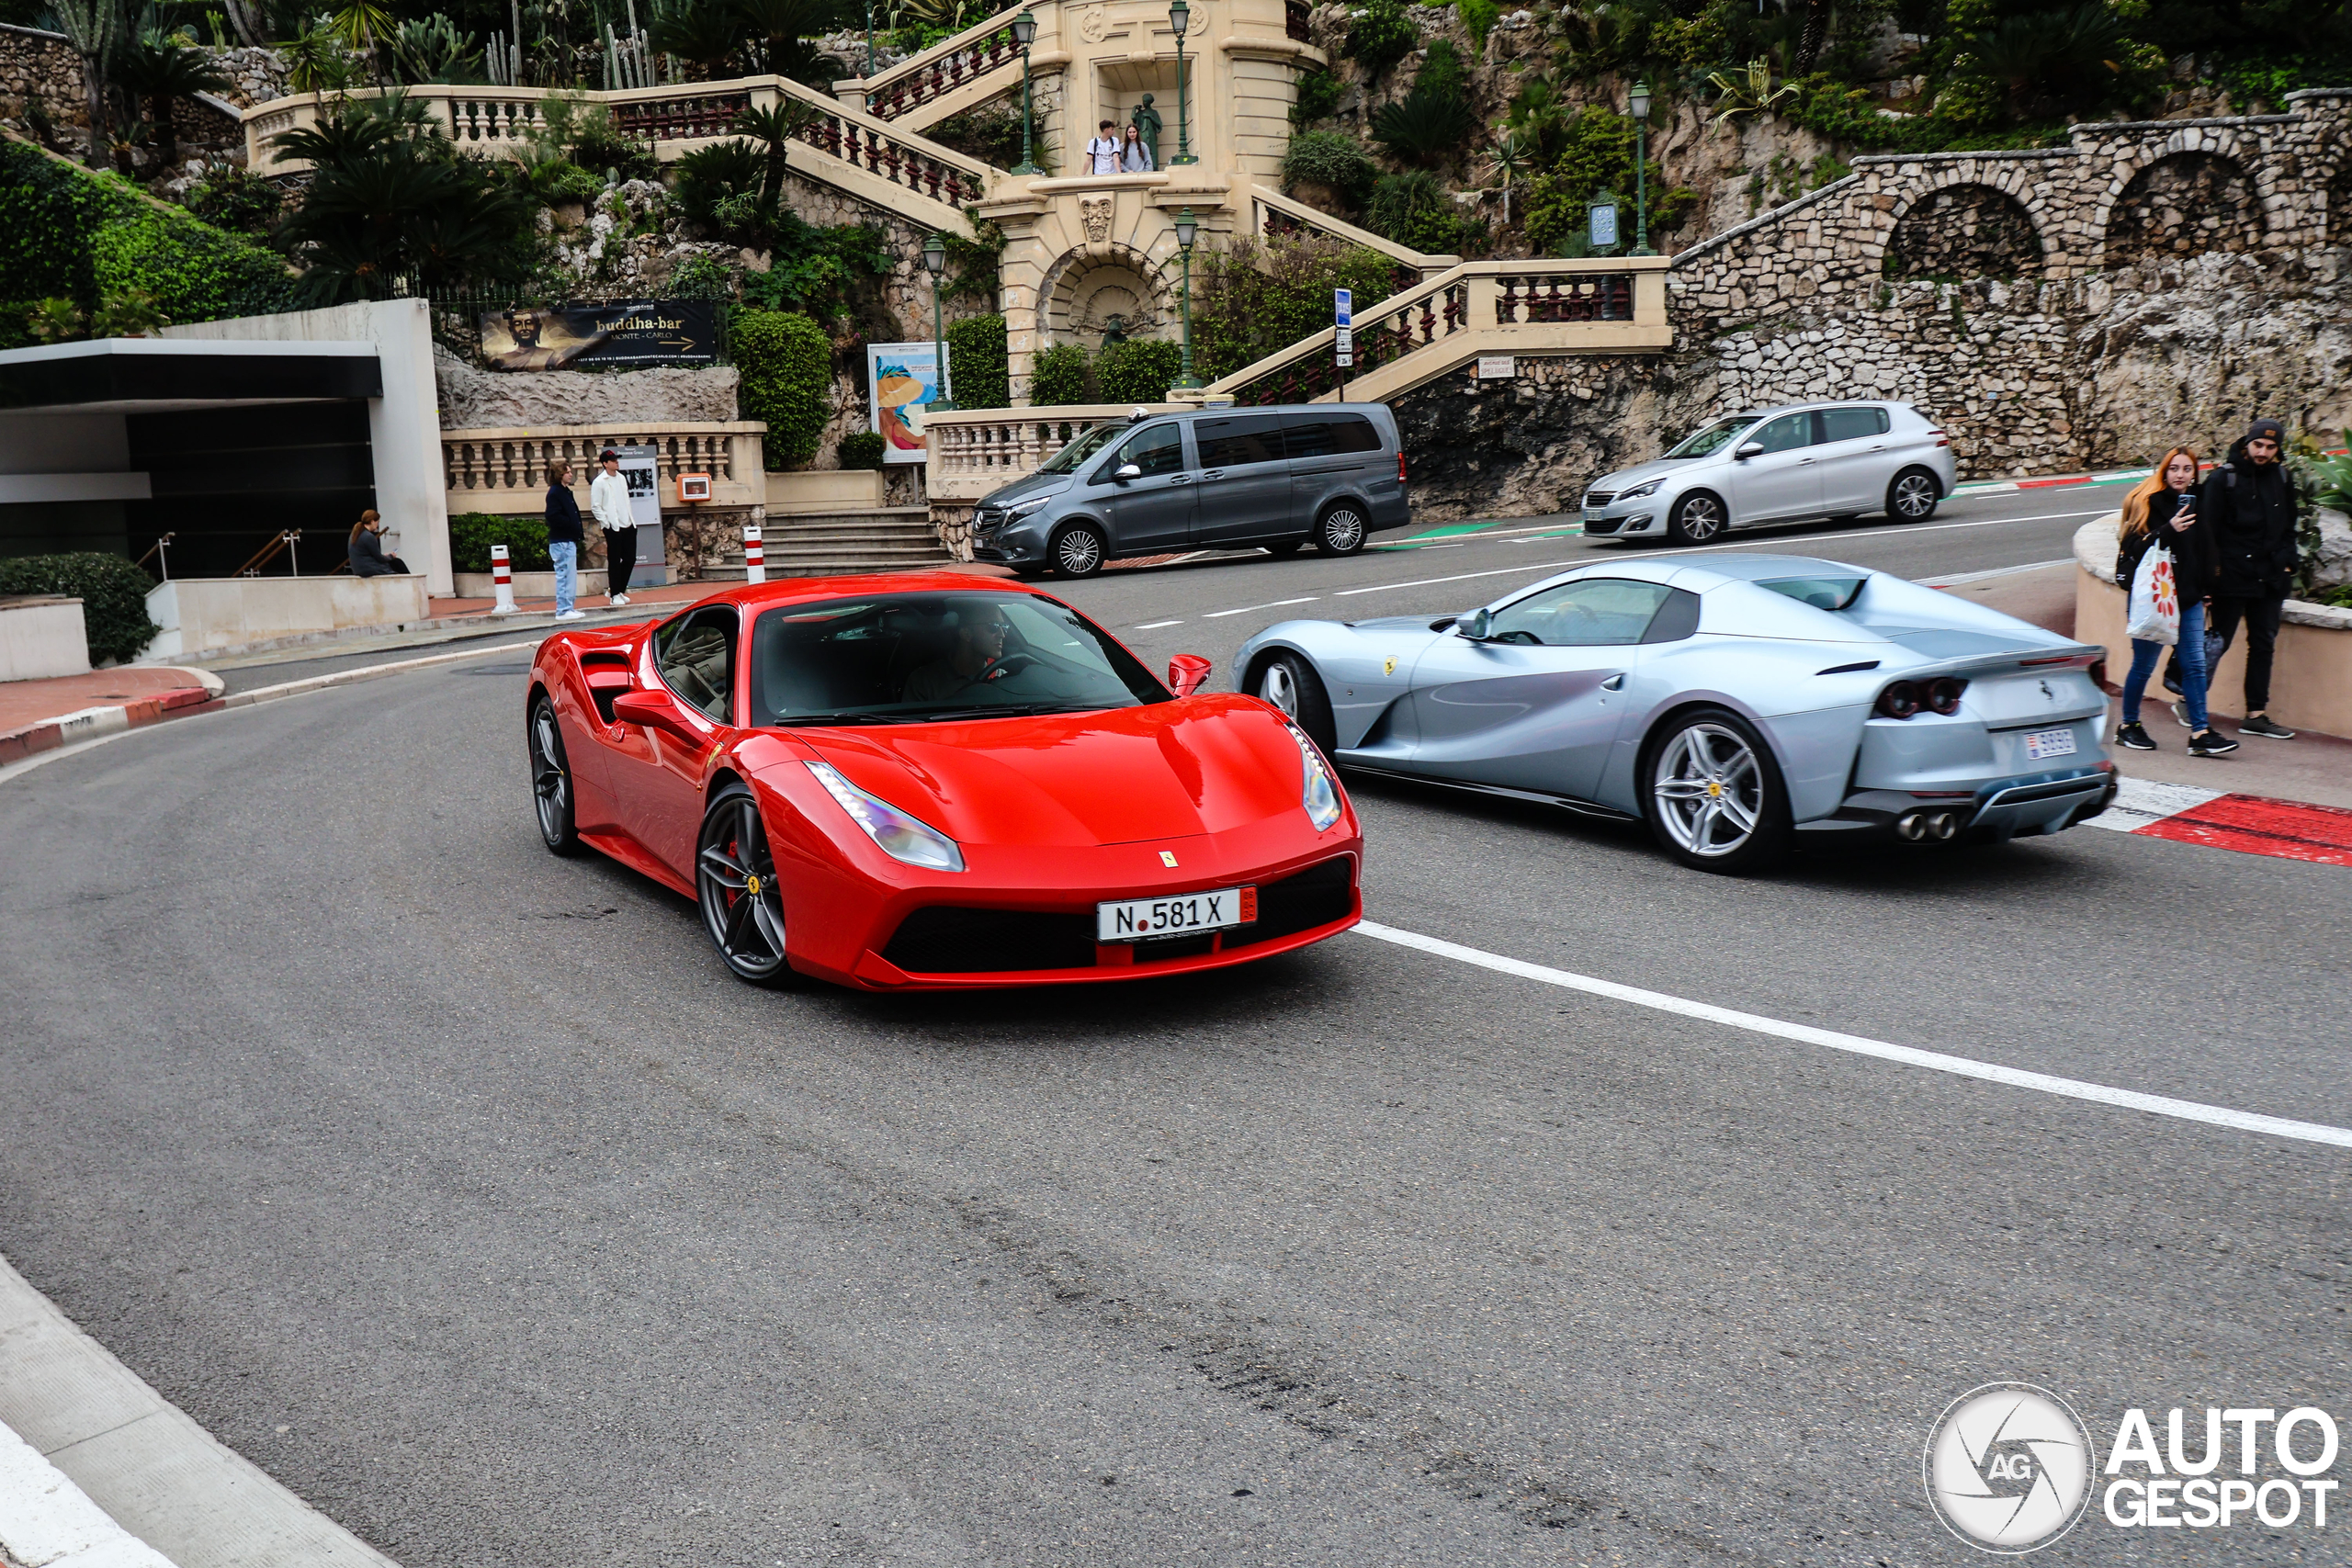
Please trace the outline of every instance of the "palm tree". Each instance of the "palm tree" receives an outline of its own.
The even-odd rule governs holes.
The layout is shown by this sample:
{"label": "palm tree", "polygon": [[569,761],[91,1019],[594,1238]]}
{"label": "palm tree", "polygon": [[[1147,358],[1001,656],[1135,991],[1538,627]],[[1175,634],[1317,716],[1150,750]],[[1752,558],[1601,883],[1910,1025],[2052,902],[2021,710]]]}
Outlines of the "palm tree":
{"label": "palm tree", "polygon": [[200,92],[225,89],[230,84],[203,51],[185,46],[175,38],[151,30],[124,48],[114,72],[115,79],[135,95],[147,100],[161,163],[167,167],[176,163],[178,151],[174,112],[176,102]]}
{"label": "palm tree", "polygon": [[812,107],[793,98],[784,98],[765,108],[747,108],[740,112],[734,126],[765,148],[761,193],[762,205],[772,213],[780,206],[789,141],[817,116]]}
{"label": "palm tree", "polygon": [[107,134],[105,94],[107,61],[116,47],[121,21],[117,0],[53,0],[52,9],[61,28],[83,62],[87,99],[90,167],[104,168],[111,143]]}
{"label": "palm tree", "polygon": [[1507,229],[1510,226],[1511,185],[1515,177],[1525,173],[1532,164],[1531,152],[1516,131],[1505,130],[1498,137],[1485,161],[1486,173],[1500,179],[1503,197],[1503,227]]}
{"label": "palm tree", "polygon": [[654,0],[650,25],[650,42],[657,51],[679,57],[715,77],[722,73],[738,48],[737,20],[729,9],[713,0]]}
{"label": "palm tree", "polygon": [[824,31],[834,10],[826,0],[735,0],[734,7],[741,25],[763,39],[766,46],[766,69],[774,73],[796,77],[813,64],[818,53],[804,41],[805,35]]}

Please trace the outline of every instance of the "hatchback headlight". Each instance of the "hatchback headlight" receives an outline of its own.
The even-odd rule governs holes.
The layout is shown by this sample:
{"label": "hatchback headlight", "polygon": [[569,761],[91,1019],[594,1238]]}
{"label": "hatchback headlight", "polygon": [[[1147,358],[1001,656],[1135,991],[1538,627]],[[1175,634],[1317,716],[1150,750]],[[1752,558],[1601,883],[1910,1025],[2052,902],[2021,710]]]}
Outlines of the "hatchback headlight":
{"label": "hatchback headlight", "polygon": [[1305,734],[1294,726],[1289,729],[1301,754],[1304,769],[1302,805],[1317,831],[1329,829],[1341,815],[1341,805],[1336,783],[1316,747]]}
{"label": "hatchback headlight", "polygon": [[883,851],[902,863],[928,869],[960,873],[967,869],[957,843],[917,818],[853,784],[831,764],[812,760],[805,764],[845,811]]}
{"label": "hatchback headlight", "polygon": [[1662,479],[1652,480],[1633,488],[1617,492],[1614,500],[1621,502],[1641,499],[1655,494],[1662,483]]}

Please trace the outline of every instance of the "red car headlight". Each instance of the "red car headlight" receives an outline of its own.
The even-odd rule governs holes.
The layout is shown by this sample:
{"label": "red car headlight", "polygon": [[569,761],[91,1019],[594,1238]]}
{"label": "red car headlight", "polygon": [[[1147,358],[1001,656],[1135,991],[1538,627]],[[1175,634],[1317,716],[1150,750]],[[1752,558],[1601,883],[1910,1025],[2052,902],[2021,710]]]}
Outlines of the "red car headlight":
{"label": "red car headlight", "polygon": [[812,760],[805,764],[854,821],[887,853],[904,863],[927,869],[960,873],[967,869],[958,844],[929,825],[854,785],[829,763]]}

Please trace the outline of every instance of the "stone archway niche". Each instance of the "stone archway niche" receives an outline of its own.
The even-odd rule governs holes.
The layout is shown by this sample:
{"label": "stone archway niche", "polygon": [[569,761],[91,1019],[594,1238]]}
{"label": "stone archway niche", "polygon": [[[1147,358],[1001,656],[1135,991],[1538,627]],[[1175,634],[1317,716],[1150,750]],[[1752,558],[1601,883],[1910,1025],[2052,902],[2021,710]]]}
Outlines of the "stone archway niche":
{"label": "stone archway niche", "polygon": [[2136,173],[2118,197],[2106,222],[2105,261],[2109,267],[2144,261],[2188,257],[2211,252],[2243,252],[2259,248],[2264,242],[2264,219],[2245,168],[2233,158],[2209,152],[2185,151],[2156,160]]}
{"label": "stone archway niche", "polygon": [[1884,255],[1884,276],[1893,279],[1924,278],[2018,277],[2038,275],[2044,265],[2041,237],[2028,210],[2013,197],[1986,184],[1966,183],[1944,186],[1919,198],[1898,220],[1889,239]]}
{"label": "stone archway niche", "polygon": [[1169,287],[1147,256],[1128,246],[1115,243],[1091,243],[1066,253],[1050,268],[1039,292],[1039,347],[1074,342],[1097,350],[1113,333],[1128,339],[1166,336],[1175,319],[1174,302]]}

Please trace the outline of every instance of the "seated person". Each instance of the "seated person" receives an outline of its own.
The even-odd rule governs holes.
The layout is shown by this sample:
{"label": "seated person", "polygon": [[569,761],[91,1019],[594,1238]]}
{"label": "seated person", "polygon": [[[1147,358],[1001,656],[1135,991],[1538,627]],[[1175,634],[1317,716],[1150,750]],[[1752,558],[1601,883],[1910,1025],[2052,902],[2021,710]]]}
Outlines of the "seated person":
{"label": "seated person", "polygon": [[985,695],[989,689],[984,677],[1005,672],[1000,665],[1010,626],[1002,611],[994,606],[964,610],[959,620],[954,647],[946,657],[914,669],[907,678],[900,700],[908,704],[936,704],[966,696]]}

